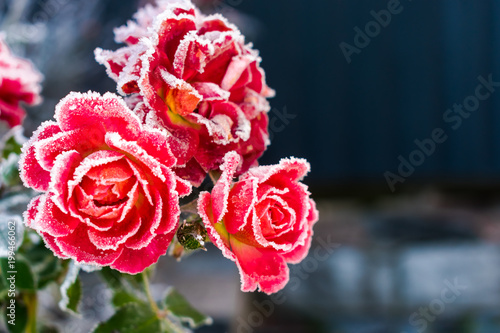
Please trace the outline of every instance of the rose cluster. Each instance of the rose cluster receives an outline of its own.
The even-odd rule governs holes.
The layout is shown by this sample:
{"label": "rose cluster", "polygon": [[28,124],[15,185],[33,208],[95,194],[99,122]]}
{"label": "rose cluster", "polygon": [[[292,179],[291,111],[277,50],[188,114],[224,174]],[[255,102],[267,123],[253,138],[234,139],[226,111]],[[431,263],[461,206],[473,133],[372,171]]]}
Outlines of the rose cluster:
{"label": "rose cluster", "polygon": [[179,199],[190,194],[193,187],[199,187],[209,173],[215,184],[211,192],[202,192],[197,199],[199,221],[211,242],[221,250],[224,256],[236,263],[240,272],[243,291],[260,290],[270,294],[284,287],[289,278],[288,263],[299,263],[307,254],[311,243],[312,227],[318,219],[318,213],[306,187],[301,181],[311,168],[306,160],[294,158],[283,159],[278,165],[258,166],[257,161],[268,145],[268,99],[275,92],[267,86],[259,55],[244,39],[238,29],[219,15],[204,16],[189,0],[158,0],[155,5],[147,5],[136,13],[133,20],[115,30],[116,41],[125,45],[115,51],[96,49],[96,60],[105,66],[108,74],[117,84],[117,90],[123,97],[113,94],[71,93],[56,106],[55,121],[44,122],[24,146],[20,165],[23,184],[43,193],[32,201],[25,215],[25,223],[40,234],[49,248],[59,257],[97,266],[109,266],[121,272],[135,274],[155,263],[166,251],[178,230],[181,210]]}

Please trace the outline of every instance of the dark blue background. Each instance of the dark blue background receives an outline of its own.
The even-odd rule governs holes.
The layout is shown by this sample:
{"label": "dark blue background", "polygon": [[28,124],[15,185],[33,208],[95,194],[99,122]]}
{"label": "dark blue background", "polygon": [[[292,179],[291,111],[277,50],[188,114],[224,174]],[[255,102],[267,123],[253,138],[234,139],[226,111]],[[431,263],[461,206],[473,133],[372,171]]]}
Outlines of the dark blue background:
{"label": "dark blue background", "polygon": [[369,12],[387,9],[388,1],[317,1],[244,1],[238,9],[259,18],[262,23],[262,31],[254,45],[260,49],[270,85],[277,90],[277,97],[271,101],[274,108],[281,109],[286,106],[288,112],[298,115],[283,132],[276,135],[273,144],[262,160],[275,163],[281,156],[294,155],[308,158],[312,165],[312,172],[309,177],[311,184],[334,191],[336,186],[374,186],[382,193],[390,191],[383,176],[385,171],[397,172],[399,154],[407,158],[416,147],[413,140],[429,138],[434,128],[443,128],[449,139],[436,147],[436,151],[403,184],[478,184],[491,185],[500,178],[500,138],[498,134],[500,91],[482,103],[479,108],[455,131],[441,119],[445,111],[474,92],[478,76],[492,74],[494,80],[500,81],[500,26],[498,18],[500,3],[493,1],[401,1],[401,13],[392,16],[391,22],[360,53],[352,55],[352,62],[348,64],[339,46],[342,41],[353,45],[356,25],[364,30],[366,24],[374,19]]}
{"label": "dark blue background", "polygon": [[[391,193],[384,176],[387,171],[397,173],[400,155],[407,159],[417,147],[413,140],[429,138],[434,129],[442,127],[448,138],[402,183],[396,184],[396,191],[431,185],[496,189],[500,183],[500,137],[497,133],[500,126],[500,92],[495,93],[455,130],[442,120],[446,110],[473,93],[478,83],[477,77],[492,74],[494,80],[500,80],[500,2],[491,0],[475,1],[443,0],[439,1],[401,0],[398,14],[392,15],[390,23],[347,63],[339,44],[343,42],[354,45],[355,27],[365,30],[365,25],[374,19],[370,12],[387,9],[389,1],[359,0],[311,1],[285,0],[228,0],[214,2],[204,10],[221,12],[240,25],[247,38],[260,50],[269,85],[277,91],[277,95],[271,102],[273,110],[270,114],[280,131],[274,131],[272,144],[262,159],[262,163],[277,163],[281,157],[294,156],[308,158],[313,170],[306,180],[317,195],[373,193],[377,195]],[[48,20],[49,35],[43,44],[28,46],[28,54],[46,74],[43,109],[32,110],[26,124],[27,132],[36,128],[41,121],[52,117],[53,105],[70,91],[115,91],[114,82],[106,77],[105,70],[93,60],[93,50],[97,47],[114,49],[120,47],[113,42],[113,28],[126,22],[140,3],[134,0],[84,1],[46,0],[32,3],[32,15],[43,10],[44,4],[56,1],[65,4]],[[277,113],[285,112],[295,117],[282,127]],[[81,71],[63,76],[76,68]]]}

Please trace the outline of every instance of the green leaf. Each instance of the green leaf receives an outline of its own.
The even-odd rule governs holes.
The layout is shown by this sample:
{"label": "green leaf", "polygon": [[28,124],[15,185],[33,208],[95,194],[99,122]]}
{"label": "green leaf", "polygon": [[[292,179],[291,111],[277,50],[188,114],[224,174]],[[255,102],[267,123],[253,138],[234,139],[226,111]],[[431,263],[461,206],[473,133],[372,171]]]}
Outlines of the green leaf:
{"label": "green leaf", "polygon": [[21,155],[21,151],[22,143],[18,143],[16,140],[15,135],[13,135],[8,139],[6,140],[3,148],[2,155],[3,159],[7,159],[11,153],[13,153],[17,155]]}
{"label": "green leaf", "polygon": [[33,266],[33,269],[38,277],[38,289],[42,289],[46,287],[50,282],[57,282],[57,280],[62,273],[63,272],[63,268],[61,264],[61,260],[54,256],[48,256],[45,261],[36,266]]}
{"label": "green leaf", "polygon": [[106,282],[111,289],[126,289],[126,283],[123,278],[123,275],[119,272],[115,270],[108,267],[103,267],[103,269],[99,272],[104,281]]}
{"label": "green leaf", "polygon": [[10,285],[9,278],[15,282],[16,291],[24,290],[29,291],[36,291],[36,282],[32,271],[28,262],[21,255],[17,254],[14,261],[9,261],[8,258],[0,258],[0,266],[2,273],[2,277],[7,284]]}
{"label": "green leaf", "polygon": [[7,186],[12,187],[16,185],[21,184],[21,178],[20,180],[18,161],[19,163],[19,155],[12,153],[7,158],[1,161],[0,166],[0,175],[1,179]]}
{"label": "green leaf", "polygon": [[75,312],[76,313],[78,312],[77,308],[81,298],[82,292],[81,284],[79,278],[77,278],[73,284],[68,288],[67,295],[69,299],[69,304],[68,302],[67,308]]}
{"label": "green leaf", "polygon": [[7,294],[8,288],[6,283],[3,278],[0,278],[0,300],[1,300],[8,295]]}
{"label": "green leaf", "polygon": [[28,261],[35,277],[36,277],[37,285],[38,289],[44,289],[50,282],[55,282],[60,278],[64,271],[64,268],[67,263],[59,258],[55,257],[52,251],[46,248],[43,241],[39,243],[34,244],[31,242],[25,240],[24,244],[19,251],[22,252],[24,256]]}
{"label": "green leaf", "polygon": [[[54,257],[54,255],[52,251],[47,248],[42,240],[40,240],[40,242],[36,244],[30,244],[30,246],[25,248],[23,254],[26,258],[28,260],[34,265],[37,265],[42,263],[46,261],[48,256],[49,257]],[[30,229],[26,229],[29,231],[30,233]]]}
{"label": "green leaf", "polygon": [[52,326],[43,325],[40,330],[40,333],[57,333],[59,332],[58,329]]}
{"label": "green leaf", "polygon": [[171,287],[167,292],[164,302],[167,310],[173,315],[178,318],[183,322],[188,324],[192,328],[196,328],[203,325],[212,325],[212,318],[204,315],[192,307],[189,303],[178,291]]}
{"label": "green leaf", "polygon": [[128,303],[116,311],[116,312],[107,322],[99,324],[93,331],[95,333],[143,333],[162,332],[161,327],[161,322],[150,308],[141,304],[135,303]]}
{"label": "green leaf", "polygon": [[[7,328],[9,333],[20,333],[24,332],[28,321],[28,311],[25,305],[21,300],[16,298],[12,298],[12,300],[15,300],[15,303],[11,303],[11,299],[9,299],[6,307],[4,307],[5,313],[4,312],[5,320],[5,324]],[[10,305],[11,309],[8,308]]]}
{"label": "green leaf", "polygon": [[[142,293],[144,290],[144,283],[141,274],[131,275],[132,274],[121,273],[115,270],[108,267],[104,267],[99,272],[104,280],[113,291],[122,290],[128,291],[132,294],[138,292]],[[154,268],[150,267],[145,270],[146,274],[151,275]]]}
{"label": "green leaf", "polygon": [[78,276],[80,268],[72,261],[70,264],[67,275],[60,288],[61,296],[61,300],[59,303],[59,307],[64,311],[76,314],[79,314],[77,309],[81,298],[82,292],[81,284]]}
{"label": "green leaf", "polygon": [[[112,299],[112,303],[114,307],[118,308],[123,306],[129,303],[142,303],[144,302],[134,295],[124,290],[117,290],[119,291],[115,291]],[[144,305],[147,306],[149,305]]]}

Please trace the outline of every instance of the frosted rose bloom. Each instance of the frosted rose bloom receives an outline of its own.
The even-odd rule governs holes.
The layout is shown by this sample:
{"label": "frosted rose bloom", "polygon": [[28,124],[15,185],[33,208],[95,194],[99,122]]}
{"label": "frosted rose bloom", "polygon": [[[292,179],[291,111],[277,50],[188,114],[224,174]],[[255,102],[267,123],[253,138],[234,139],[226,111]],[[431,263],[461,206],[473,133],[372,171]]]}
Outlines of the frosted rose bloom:
{"label": "frosted rose bloom", "polygon": [[198,203],[198,209],[212,242],[221,250],[224,256],[237,264],[240,274],[242,291],[253,291],[257,289],[269,294],[277,292],[285,286],[289,279],[288,263],[296,264],[304,259],[310,248],[313,225],[318,221],[318,213],[305,185],[299,182],[309,170],[309,164],[303,159],[284,159],[277,165],[254,167],[233,184],[232,180],[239,161],[238,155],[232,152],[226,155],[222,175],[210,194],[206,192],[201,192]]}
{"label": "frosted rose bloom", "polygon": [[169,147],[168,138],[163,133],[141,124],[140,120],[125,104],[121,98],[113,94],[71,93],[56,106],[55,121],[44,122],[24,146],[20,163],[21,177],[25,185],[44,193],[32,200],[24,217],[26,225],[38,231],[47,245],[59,258],[71,258],[81,263],[100,266],[109,266],[119,271],[134,274],[140,272],[157,261],[160,256],[164,255],[177,229],[180,212],[179,197],[190,193],[190,184],[176,176],[171,168],[176,161]]}
{"label": "frosted rose bloom", "polygon": [[242,173],[255,164],[269,143],[267,126],[269,105],[266,99],[275,93],[266,85],[264,72],[260,66],[261,59],[250,44],[245,45],[244,38],[236,27],[219,15],[206,16],[200,13],[190,1],[178,0],[174,1],[159,1],[156,7],[146,7],[137,13],[134,20],[115,31],[117,41],[128,44],[115,51],[96,50],[96,60],[106,66],[108,74],[118,83],[118,91],[124,94],[139,94],[145,105],[140,107],[155,113],[161,124],[186,144],[183,150],[177,153],[179,167],[186,169],[177,171],[198,185],[209,171],[218,169],[226,152],[237,151],[243,160],[237,172]]}
{"label": "frosted rose bloom", "polygon": [[2,34],[0,34],[0,120],[7,122],[10,127],[20,125],[26,114],[25,110],[22,108],[21,103],[29,105],[35,105],[41,101],[40,93],[41,89],[40,83],[43,77],[28,60],[17,57],[13,55],[5,42]]}

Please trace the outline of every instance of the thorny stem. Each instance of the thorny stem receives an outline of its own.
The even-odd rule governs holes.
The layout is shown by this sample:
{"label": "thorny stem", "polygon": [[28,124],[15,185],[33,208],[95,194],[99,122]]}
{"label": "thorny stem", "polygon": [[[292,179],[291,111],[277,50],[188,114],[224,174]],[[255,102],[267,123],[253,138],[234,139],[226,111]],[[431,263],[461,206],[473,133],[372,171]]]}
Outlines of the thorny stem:
{"label": "thorny stem", "polygon": [[185,331],[180,328],[168,318],[168,309],[164,310],[159,309],[159,308],[153,297],[152,297],[150,285],[148,277],[145,271],[141,273],[145,288],[146,295],[148,299],[150,305],[152,309],[155,313],[158,318],[164,320],[167,325],[174,331],[171,332],[178,333],[185,333],[183,332]]}

